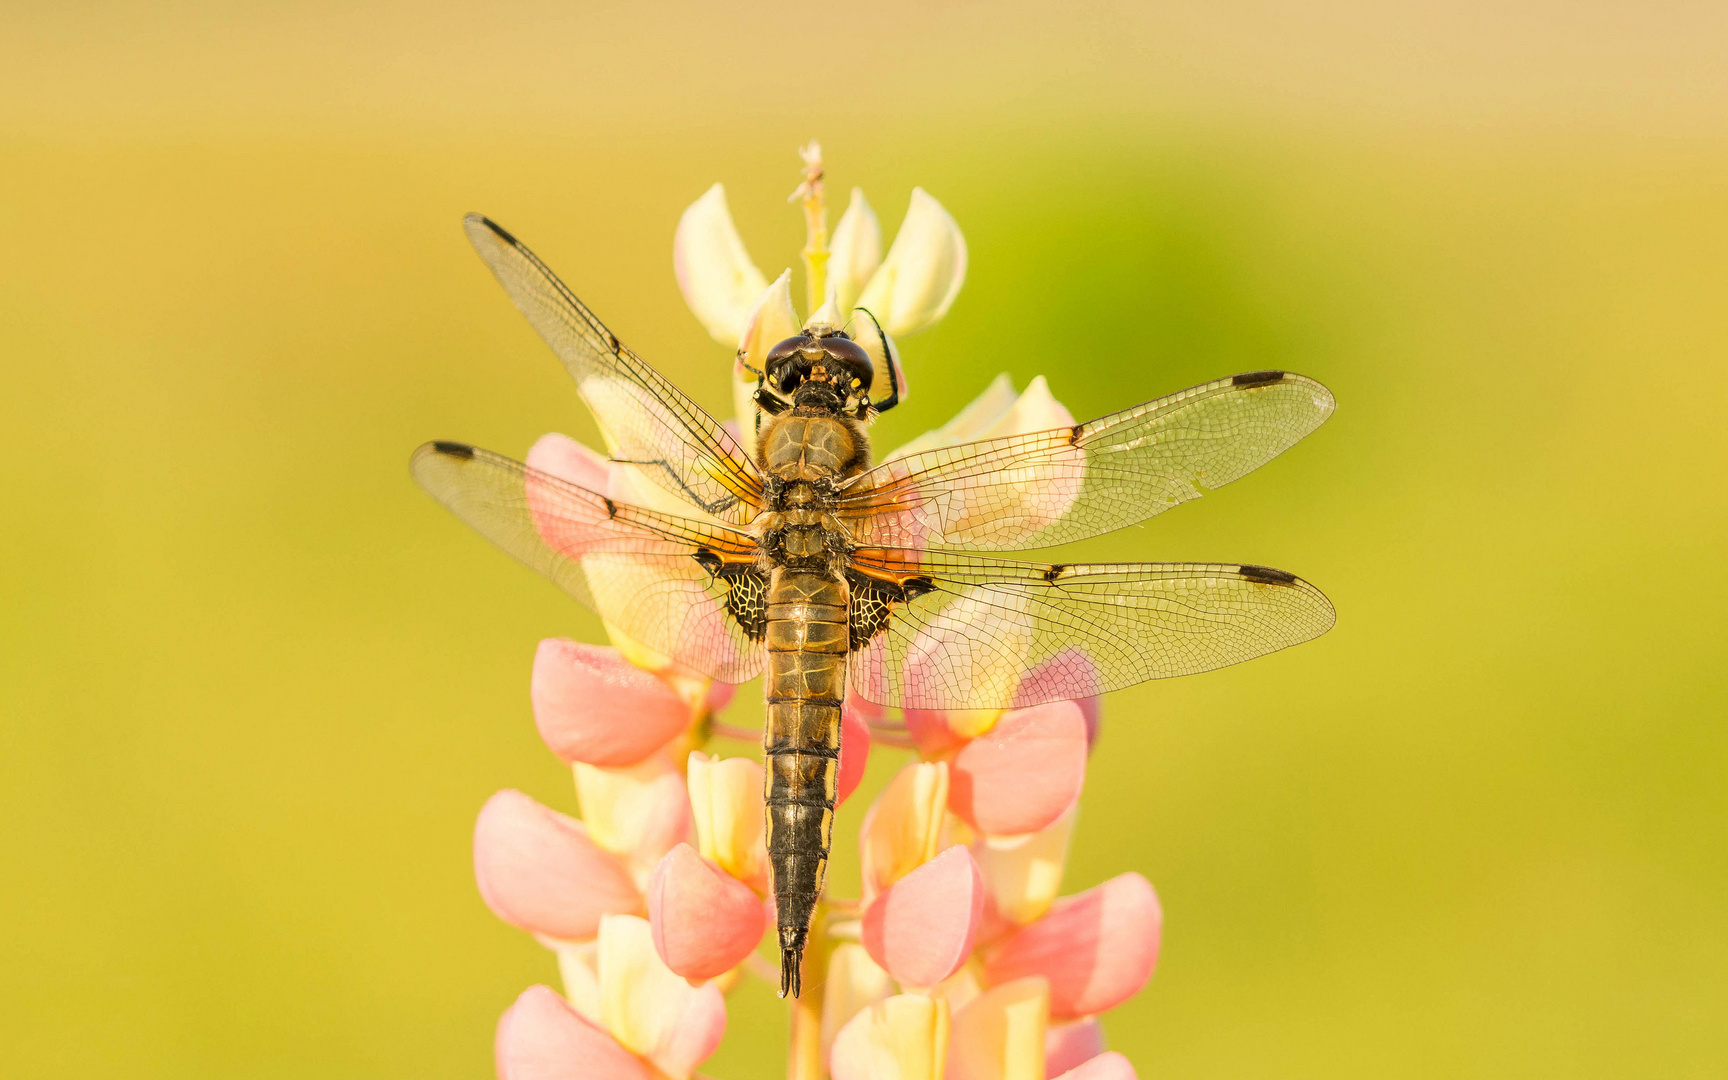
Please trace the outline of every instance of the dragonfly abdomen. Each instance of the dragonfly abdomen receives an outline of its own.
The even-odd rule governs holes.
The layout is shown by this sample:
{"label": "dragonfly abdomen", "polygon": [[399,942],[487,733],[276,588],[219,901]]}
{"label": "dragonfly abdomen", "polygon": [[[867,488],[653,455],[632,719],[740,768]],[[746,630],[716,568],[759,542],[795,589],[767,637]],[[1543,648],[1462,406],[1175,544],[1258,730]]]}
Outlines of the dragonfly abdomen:
{"label": "dragonfly abdomen", "polygon": [[799,994],[799,967],[809,925],[822,889],[831,842],[838,773],[842,704],[846,679],[848,585],[843,577],[817,572],[777,568],[770,577],[766,631],[767,663],[766,679],[767,719],[765,734],[767,841],[782,960],[782,993]]}

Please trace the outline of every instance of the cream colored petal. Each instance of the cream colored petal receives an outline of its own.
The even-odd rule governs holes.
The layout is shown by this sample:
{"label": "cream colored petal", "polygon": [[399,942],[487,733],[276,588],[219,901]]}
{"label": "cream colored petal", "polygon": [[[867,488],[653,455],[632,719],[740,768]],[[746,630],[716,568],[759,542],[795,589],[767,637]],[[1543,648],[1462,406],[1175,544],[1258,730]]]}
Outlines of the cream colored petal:
{"label": "cream colored petal", "polygon": [[928,450],[978,440],[982,432],[990,429],[1015,406],[1017,397],[1009,376],[1005,373],[997,376],[982,393],[966,406],[942,427],[926,432],[886,455],[884,461],[908,456]]}
{"label": "cream colored petal", "polygon": [[674,1080],[683,1080],[716,1049],[725,1027],[725,1005],[719,989],[707,983],[695,987],[666,967],[654,948],[650,924],[639,916],[609,916],[601,922],[596,961],[602,1023],[624,1047],[644,1058]]}
{"label": "cream colored petal", "polygon": [[839,1029],[864,1009],[893,995],[896,988],[890,976],[872,960],[862,945],[848,942],[837,946],[830,957],[824,989],[821,1029],[821,1053],[825,1061]]}
{"label": "cream colored petal", "polygon": [[767,864],[764,837],[764,772],[761,764],[746,758],[713,759],[698,751],[689,755],[686,778],[694,818],[700,854],[716,863],[728,874],[765,893],[767,885]]}
{"label": "cream colored petal", "polygon": [[1060,889],[1068,846],[1078,812],[1076,806],[1043,831],[1015,837],[984,837],[973,845],[973,852],[998,914],[1014,924],[1025,925],[1049,911]]}
{"label": "cream colored petal", "polygon": [[733,385],[735,416],[747,445],[754,445],[753,436],[756,429],[758,409],[752,398],[758,384],[758,376],[751,369],[762,372],[768,352],[774,345],[800,332],[800,326],[790,293],[790,268],[767,286],[754,304],[737,342],[737,352],[733,370]]}
{"label": "cream colored petal", "polygon": [[579,808],[590,837],[598,845],[625,858],[641,888],[657,862],[671,848],[688,839],[692,831],[691,812],[684,779],[677,767],[663,754],[657,754],[634,766],[607,768],[578,763],[573,766]]}
{"label": "cream colored petal", "polygon": [[823,304],[806,319],[802,329],[820,336],[841,328],[843,324],[836,293],[830,288]]}
{"label": "cream colored petal", "polygon": [[722,185],[717,183],[686,209],[679,221],[674,240],[674,269],[681,291],[694,314],[715,339],[729,346],[736,342],[754,304],[768,283],[752,262],[731,217]]}
{"label": "cream colored petal", "polygon": [[974,441],[1074,426],[1074,416],[1051,394],[1044,376],[1040,375],[1033,379],[1015,401],[1012,406],[973,436]]}
{"label": "cream colored petal", "polygon": [[837,1034],[829,1061],[834,1080],[942,1080],[949,1033],[949,1011],[946,1001],[913,994],[902,994],[882,1000],[855,1015]]}
{"label": "cream colored petal", "polygon": [[838,311],[849,311],[882,262],[882,239],[879,221],[860,188],[854,187],[851,192],[849,205],[834,228],[829,244],[828,281]]}
{"label": "cream colored petal", "polygon": [[579,1014],[598,1024],[603,1023],[600,1008],[600,992],[597,971],[597,942],[562,942],[542,938],[542,943],[553,949],[556,955],[566,998]]}
{"label": "cream colored petal", "polygon": [[860,836],[860,855],[866,901],[935,856],[938,851],[948,796],[949,778],[946,762],[909,763],[879,795],[867,812]]}
{"label": "cream colored petal", "polygon": [[1035,976],[1012,981],[990,989],[954,1013],[944,1080],[1044,1080],[1045,1040],[1049,1007],[1049,986],[1043,978]]}
{"label": "cream colored petal", "polygon": [[856,305],[872,311],[890,335],[901,336],[925,328],[945,315],[964,282],[967,263],[967,247],[957,224],[940,203],[920,188],[914,188],[907,214],[886,258],[861,293]]}

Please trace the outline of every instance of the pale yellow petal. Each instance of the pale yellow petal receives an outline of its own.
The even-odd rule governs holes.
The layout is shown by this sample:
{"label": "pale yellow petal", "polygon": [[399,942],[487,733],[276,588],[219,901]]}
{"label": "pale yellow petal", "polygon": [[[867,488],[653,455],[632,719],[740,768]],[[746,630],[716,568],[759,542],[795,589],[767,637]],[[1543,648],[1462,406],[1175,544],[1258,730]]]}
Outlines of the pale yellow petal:
{"label": "pale yellow petal", "polygon": [[674,244],[674,269],[681,291],[694,314],[715,339],[730,347],[737,341],[753,305],[766,286],[766,279],[753,263],[731,218],[723,187],[718,182],[685,210],[676,229]]}
{"label": "pale yellow petal", "polygon": [[904,457],[931,449],[974,441],[981,437],[980,433],[990,429],[1013,408],[1018,399],[1009,376],[1004,373],[997,376],[984,391],[941,427],[928,431],[884,456],[883,460]]}
{"label": "pale yellow petal", "polygon": [[967,264],[967,247],[957,224],[940,203],[920,188],[914,188],[907,214],[886,257],[860,295],[856,305],[871,310],[889,333],[897,337],[925,328],[946,314],[964,281]]}
{"label": "pale yellow petal", "polygon": [[821,1029],[821,1053],[825,1061],[839,1029],[864,1009],[893,995],[896,988],[890,976],[872,960],[863,945],[846,941],[836,947],[830,957],[824,989]]}
{"label": "pale yellow petal", "polygon": [[830,1060],[833,1080],[942,1080],[949,1032],[949,1013],[946,1001],[913,994],[902,994],[882,1000],[855,1015],[836,1035]]}
{"label": "pale yellow petal", "polygon": [[978,440],[1070,427],[1074,426],[1074,416],[1052,395],[1043,374],[1035,377],[1010,408],[971,438]]}
{"label": "pale yellow petal", "polygon": [[667,968],[655,950],[649,921],[636,916],[614,915],[602,919],[597,944],[597,972],[602,1023],[618,1042],[675,1080],[686,1078],[717,1046],[725,1026],[725,1005],[719,989],[711,984],[693,985]]}
{"label": "pale yellow petal", "polygon": [[973,853],[998,913],[1009,921],[1019,925],[1027,924],[1049,911],[1057,896],[1061,885],[1068,845],[1079,812],[1076,806],[1043,831],[1015,837],[984,837],[973,846]]}
{"label": "pale yellow petal", "polygon": [[790,292],[790,272],[789,268],[766,287],[752,309],[737,342],[738,351],[733,370],[733,386],[735,415],[747,446],[754,445],[753,438],[756,428],[758,409],[752,397],[758,385],[758,372],[763,371],[767,354],[775,344],[799,333],[800,327]]}
{"label": "pale yellow petal", "polygon": [[578,1013],[596,1023],[602,1023],[599,984],[597,972],[597,942],[555,942],[542,939],[555,952],[564,989],[564,996]]}
{"label": "pale yellow petal", "polygon": [[766,889],[767,871],[764,838],[764,770],[759,763],[747,758],[710,759],[705,753],[693,752],[689,757],[686,777],[700,853],[720,866],[727,873],[761,891]]}
{"label": "pale yellow petal", "polygon": [[851,192],[849,205],[834,228],[829,245],[828,282],[838,311],[849,311],[882,262],[882,239],[879,221],[860,188],[854,187]]}
{"label": "pale yellow petal", "polygon": [[653,866],[667,851],[688,838],[693,828],[684,778],[675,764],[660,752],[633,766],[610,768],[574,763],[573,770],[580,812],[591,839],[599,846],[626,858],[640,886],[644,886]]}
{"label": "pale yellow petal", "polygon": [[1033,976],[994,986],[954,1013],[946,1069],[946,1080],[1044,1080],[1046,1028],[1048,1024],[1049,986],[1043,977]]}
{"label": "pale yellow petal", "polygon": [[935,856],[941,835],[948,796],[949,776],[945,761],[908,764],[878,796],[867,812],[860,839],[860,852],[866,900]]}

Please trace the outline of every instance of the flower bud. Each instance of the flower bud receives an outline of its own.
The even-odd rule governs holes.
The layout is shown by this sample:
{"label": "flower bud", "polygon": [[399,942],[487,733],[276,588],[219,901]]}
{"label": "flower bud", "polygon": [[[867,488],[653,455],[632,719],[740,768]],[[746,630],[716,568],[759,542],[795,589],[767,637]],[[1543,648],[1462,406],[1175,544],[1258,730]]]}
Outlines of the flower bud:
{"label": "flower bud", "polygon": [[946,1001],[915,994],[902,994],[885,999],[858,1013],[837,1033],[830,1056],[830,1069],[834,1080],[942,1080],[949,1033],[949,1015]]}
{"label": "flower bud", "polygon": [[1078,815],[1076,807],[1045,829],[1029,835],[980,838],[972,848],[990,896],[990,914],[1015,925],[1024,925],[1045,914],[1054,902],[1060,888],[1069,840]]}
{"label": "flower bud", "polygon": [[1013,981],[990,989],[954,1014],[944,1080],[1043,1080],[1045,1073],[1045,1046],[1050,989],[1044,979],[1034,976]]}
{"label": "flower bud", "polygon": [[762,902],[748,886],[732,877],[682,843],[661,859],[647,887],[647,902],[655,949],[668,968],[690,980],[712,979],[741,964],[760,941],[766,924]]}
{"label": "flower bud", "polygon": [[590,837],[603,848],[627,858],[641,882],[665,853],[688,838],[692,829],[691,812],[683,776],[665,755],[658,753],[633,766],[607,769],[578,762],[574,767],[578,803]]}
{"label": "flower bud", "polygon": [[834,228],[829,245],[830,252],[827,269],[830,294],[834,297],[837,310],[848,311],[853,308],[858,297],[882,262],[882,243],[881,230],[877,217],[860,188],[854,187],[851,191],[849,204]]}
{"label": "flower bud", "polygon": [[941,834],[949,784],[946,762],[908,764],[877,797],[868,810],[861,830],[860,855],[866,901],[936,855]]}
{"label": "flower bud", "polygon": [[721,991],[709,983],[696,988],[666,967],[655,950],[649,922],[636,916],[619,915],[603,918],[599,932],[598,964],[602,1018],[607,1029],[625,1047],[674,1080],[684,1080],[716,1049],[724,1033],[726,1014]]}
{"label": "flower bud", "polygon": [[505,789],[488,800],[478,816],[473,840],[475,877],[484,902],[499,918],[514,926],[570,942],[594,937],[603,914],[641,910],[641,898],[624,864],[592,841],[583,823],[545,807],[521,792]]}
{"label": "flower bud", "polygon": [[1155,966],[1161,934],[1161,910],[1151,885],[1140,875],[1128,872],[1085,892],[1058,901],[1047,915],[1019,930],[991,949],[984,962],[988,981],[998,984],[1031,975],[1043,975],[1051,985],[1051,1016],[1066,1019],[1099,1013],[1121,1004],[1143,987]]}
{"label": "flower bud", "polygon": [[564,639],[546,639],[540,643],[534,659],[530,695],[536,726],[547,745],[563,760],[612,767],[633,765],[647,758],[691,724],[691,706],[664,680],[630,663],[616,648],[598,647]]}
{"label": "flower bud", "polygon": [[500,1019],[495,1038],[495,1061],[498,1080],[655,1080],[652,1070],[598,1026],[581,1017],[557,993],[542,985],[525,990]]}
{"label": "flower bud", "polygon": [[965,963],[972,950],[983,909],[984,889],[982,878],[968,849],[957,844],[915,869],[876,896],[863,911],[862,940],[872,959],[907,988],[931,988],[951,976]]}
{"label": "flower bud", "polygon": [[929,326],[946,314],[963,284],[967,265],[967,248],[956,222],[940,204],[920,188],[914,188],[906,215],[886,257],[860,295],[855,306],[869,309],[892,336],[903,336]]}
{"label": "flower bud", "polygon": [[716,863],[725,872],[761,892],[767,891],[767,864],[765,843],[764,776],[763,766],[748,758],[714,759],[700,752],[691,752],[688,761],[686,779],[701,856]]}
{"label": "flower bud", "polygon": [[890,975],[874,962],[862,945],[844,942],[836,946],[829,959],[824,990],[821,1031],[822,1056],[826,1061],[836,1035],[843,1026],[862,1010],[895,994],[896,988]]}
{"label": "flower bud", "polygon": [[962,746],[950,761],[949,809],[987,835],[1017,835],[1042,831],[1076,804],[1084,782],[1087,756],[1086,724],[1079,706],[1070,700],[1004,712],[1000,720],[988,731]]}

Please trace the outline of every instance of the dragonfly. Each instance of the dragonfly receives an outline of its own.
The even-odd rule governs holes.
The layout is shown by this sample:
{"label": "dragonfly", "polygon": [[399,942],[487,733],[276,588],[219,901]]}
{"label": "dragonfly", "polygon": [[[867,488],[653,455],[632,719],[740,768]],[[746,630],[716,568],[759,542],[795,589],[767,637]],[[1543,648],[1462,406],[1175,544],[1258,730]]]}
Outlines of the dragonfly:
{"label": "dragonfly", "polygon": [[[625,345],[520,240],[484,216],[468,215],[464,231],[506,291],[567,368],[602,431],[614,462],[630,465],[690,505],[686,516],[629,504],[467,443],[434,440],[413,452],[411,474],[427,492],[497,546],[553,581],[627,637],[715,680],[738,684],[764,675],[766,835],[781,961],[781,997],[800,994],[802,958],[831,848],[844,699],[848,696],[908,710],[1002,710],[1094,696],[1149,680],[1214,670],[1315,638],[1334,625],[1334,608],[1319,589],[1287,571],[1245,563],[1073,563],[1017,561],[977,553],[1053,547],[1132,525],[1247,474],[1312,432],[1334,411],[1334,396],[1317,381],[1283,370],[1254,371],[1202,384],[1082,424],[934,449],[872,464],[868,422],[900,402],[897,347],[862,308],[844,328],[815,322],[771,349],[757,374],[755,438],[737,437]],[[888,389],[872,400],[879,371]]]}

